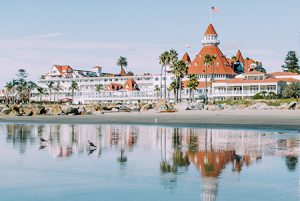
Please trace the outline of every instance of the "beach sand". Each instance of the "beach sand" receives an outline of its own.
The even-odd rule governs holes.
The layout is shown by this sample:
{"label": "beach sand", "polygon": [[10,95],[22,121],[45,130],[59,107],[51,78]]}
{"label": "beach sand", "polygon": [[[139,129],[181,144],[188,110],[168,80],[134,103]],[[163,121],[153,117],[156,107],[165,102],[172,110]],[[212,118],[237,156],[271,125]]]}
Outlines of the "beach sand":
{"label": "beach sand", "polygon": [[[153,111],[141,112],[119,112],[85,116],[40,116],[26,117],[22,116],[20,117],[0,116],[0,122],[5,123],[39,123],[46,124],[44,123],[57,124],[133,124],[156,125],[176,126],[207,127],[220,127],[262,129],[270,129],[295,130],[300,131],[300,110],[290,111],[292,110],[233,110],[211,111],[181,111],[174,113],[158,113],[152,110]],[[156,117],[158,119],[158,123],[154,122]]]}

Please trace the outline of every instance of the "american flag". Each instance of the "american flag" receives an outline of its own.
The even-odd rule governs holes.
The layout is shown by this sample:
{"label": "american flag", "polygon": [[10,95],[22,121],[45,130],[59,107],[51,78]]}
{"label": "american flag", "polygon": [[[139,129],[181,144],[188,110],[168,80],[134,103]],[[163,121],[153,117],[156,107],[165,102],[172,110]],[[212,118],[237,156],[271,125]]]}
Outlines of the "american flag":
{"label": "american flag", "polygon": [[211,11],[215,13],[219,12],[220,10],[220,9],[215,7],[211,7]]}

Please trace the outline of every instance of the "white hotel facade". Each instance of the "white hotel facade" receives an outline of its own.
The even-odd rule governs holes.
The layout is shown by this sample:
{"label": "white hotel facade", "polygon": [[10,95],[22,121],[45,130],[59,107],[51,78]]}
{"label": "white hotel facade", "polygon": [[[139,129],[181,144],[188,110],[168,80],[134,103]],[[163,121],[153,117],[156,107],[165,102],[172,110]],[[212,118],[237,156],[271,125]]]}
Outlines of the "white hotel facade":
{"label": "white hotel facade", "polygon": [[[261,72],[257,71],[259,62],[249,58],[244,59],[241,52],[239,50],[235,58],[227,58],[218,47],[219,43],[218,36],[212,24],[210,24],[205,33],[202,42],[203,47],[192,61],[186,52],[182,58],[188,66],[188,74],[196,74],[198,78],[199,84],[197,89],[194,94],[196,100],[204,96],[205,88],[205,77],[207,74],[208,80],[208,97],[216,100],[249,98],[262,91],[273,92],[277,94],[281,93],[284,86],[293,82],[300,81],[300,75],[293,73],[282,72],[270,73]],[[172,91],[164,91],[165,87],[165,78],[167,89],[175,78],[171,70],[167,68],[166,76],[158,74],[153,74],[147,73],[139,75],[128,75],[123,68],[118,74],[105,73],[103,68],[99,66],[94,67],[92,71],[82,70],[77,70],[67,65],[54,65],[48,73],[42,76],[38,81],[39,87],[48,88],[47,85],[51,82],[60,83],[61,89],[56,92],[52,92],[57,100],[72,98],[70,87],[73,80],[78,83],[79,89],[74,92],[74,103],[86,103],[102,101],[105,102],[148,102],[157,101],[161,93],[167,97],[170,101],[174,100],[174,95]],[[207,73],[204,64],[204,58],[206,54],[214,55],[216,58],[213,65],[207,68]],[[189,99],[189,89],[187,88],[188,76],[183,79],[183,89],[181,95],[181,99]],[[96,92],[96,85],[101,85],[103,90]],[[50,95],[42,96],[42,100],[50,100]],[[37,100],[41,100],[34,92],[32,99]],[[160,89],[161,82],[162,86],[161,92],[156,89]]]}

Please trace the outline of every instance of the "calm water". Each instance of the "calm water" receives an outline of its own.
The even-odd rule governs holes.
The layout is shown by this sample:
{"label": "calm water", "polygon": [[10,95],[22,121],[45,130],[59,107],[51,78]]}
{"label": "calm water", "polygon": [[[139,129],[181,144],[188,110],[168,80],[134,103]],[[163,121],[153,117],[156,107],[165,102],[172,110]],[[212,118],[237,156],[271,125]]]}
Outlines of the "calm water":
{"label": "calm water", "polygon": [[[190,128],[179,128],[148,126],[106,125],[32,125],[0,124],[0,201],[86,201],[95,200],[114,201],[118,200],[139,201],[179,201],[232,201],[237,200],[250,201],[299,201],[299,161],[298,156],[300,134],[296,132],[273,132],[244,130]],[[86,144],[89,139],[98,147],[94,150]],[[39,142],[41,137],[49,141],[43,143]]]}

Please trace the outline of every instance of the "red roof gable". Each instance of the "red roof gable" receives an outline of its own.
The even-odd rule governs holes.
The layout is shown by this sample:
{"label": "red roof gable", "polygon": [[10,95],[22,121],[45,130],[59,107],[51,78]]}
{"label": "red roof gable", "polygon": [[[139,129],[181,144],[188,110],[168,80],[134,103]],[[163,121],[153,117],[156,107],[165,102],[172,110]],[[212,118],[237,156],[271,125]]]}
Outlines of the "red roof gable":
{"label": "red roof gable", "polygon": [[135,81],[132,79],[128,79],[125,83],[123,89],[126,90],[130,91],[139,90],[137,85]]}
{"label": "red roof gable", "polygon": [[121,76],[126,76],[126,72],[124,68],[122,66],[120,73]]}

